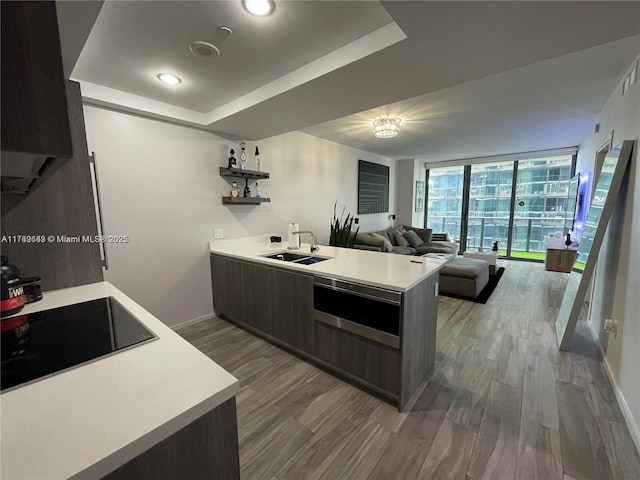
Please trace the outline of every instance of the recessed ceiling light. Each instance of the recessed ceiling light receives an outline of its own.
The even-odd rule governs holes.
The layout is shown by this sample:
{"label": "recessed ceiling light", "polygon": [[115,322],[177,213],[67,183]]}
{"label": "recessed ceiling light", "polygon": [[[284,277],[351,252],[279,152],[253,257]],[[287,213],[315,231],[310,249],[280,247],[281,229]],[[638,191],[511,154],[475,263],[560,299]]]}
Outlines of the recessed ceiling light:
{"label": "recessed ceiling light", "polygon": [[259,16],[266,16],[270,14],[274,10],[274,5],[273,1],[269,0],[243,0],[243,5],[248,12],[254,15]]}
{"label": "recessed ceiling light", "polygon": [[182,81],[180,78],[174,75],[166,73],[162,73],[157,75],[157,78],[161,81],[167,84],[172,85],[176,85],[181,83]]}

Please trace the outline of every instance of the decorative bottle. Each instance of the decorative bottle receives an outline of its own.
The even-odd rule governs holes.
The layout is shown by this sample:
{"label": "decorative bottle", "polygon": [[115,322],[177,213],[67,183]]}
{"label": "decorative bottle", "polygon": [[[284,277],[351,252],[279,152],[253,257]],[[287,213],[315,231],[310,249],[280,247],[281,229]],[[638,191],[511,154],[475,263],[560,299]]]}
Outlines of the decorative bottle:
{"label": "decorative bottle", "polygon": [[240,144],[241,148],[240,161],[240,168],[244,170],[248,169],[247,163],[247,159],[245,147],[245,142],[241,142]]}
{"label": "decorative bottle", "polygon": [[261,198],[261,192],[260,188],[258,184],[258,182],[256,182],[255,185],[255,197],[257,198]]}
{"label": "decorative bottle", "polygon": [[255,152],[255,157],[254,155],[255,163],[255,169],[256,171],[260,171],[260,163],[259,150],[257,146],[256,145]]}
{"label": "decorative bottle", "polygon": [[238,186],[236,182],[232,182],[232,189],[230,193],[231,197],[236,198],[238,198],[240,194]]}
{"label": "decorative bottle", "polygon": [[230,156],[228,160],[228,168],[237,168],[237,162],[235,157],[234,156],[235,151],[232,149],[230,151]]}
{"label": "decorative bottle", "polygon": [[251,196],[250,187],[249,189],[248,183],[248,179],[245,179],[244,197],[245,198],[250,198]]}

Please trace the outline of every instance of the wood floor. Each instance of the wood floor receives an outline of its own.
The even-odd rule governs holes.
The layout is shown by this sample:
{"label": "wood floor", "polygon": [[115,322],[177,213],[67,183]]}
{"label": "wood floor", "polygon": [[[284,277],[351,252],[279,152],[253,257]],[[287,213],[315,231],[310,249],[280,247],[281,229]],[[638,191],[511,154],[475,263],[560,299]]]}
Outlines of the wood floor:
{"label": "wood floor", "polygon": [[578,327],[570,354],[558,350],[553,326],[567,274],[545,272],[541,264],[503,261],[506,271],[491,299],[484,305],[443,297],[439,299],[436,365],[429,384],[409,413],[399,414],[395,408],[224,321],[215,318],[181,330],[181,335],[239,379],[241,387],[237,400],[241,469],[244,480],[331,479],[544,479],[575,480],[640,479],[640,461],[602,366],[601,358],[583,321]]}

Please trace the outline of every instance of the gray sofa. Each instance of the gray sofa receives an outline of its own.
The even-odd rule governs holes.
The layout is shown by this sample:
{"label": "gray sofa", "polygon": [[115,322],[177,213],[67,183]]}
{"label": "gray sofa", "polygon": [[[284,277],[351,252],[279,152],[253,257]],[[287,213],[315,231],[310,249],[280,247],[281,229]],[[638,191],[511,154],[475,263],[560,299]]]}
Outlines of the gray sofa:
{"label": "gray sofa", "polygon": [[454,242],[442,241],[432,241],[432,229],[422,229],[404,225],[392,227],[377,232],[361,233],[357,234],[354,248],[381,252],[385,252],[408,255],[423,255],[427,253],[447,253],[455,254],[458,249],[458,245]]}

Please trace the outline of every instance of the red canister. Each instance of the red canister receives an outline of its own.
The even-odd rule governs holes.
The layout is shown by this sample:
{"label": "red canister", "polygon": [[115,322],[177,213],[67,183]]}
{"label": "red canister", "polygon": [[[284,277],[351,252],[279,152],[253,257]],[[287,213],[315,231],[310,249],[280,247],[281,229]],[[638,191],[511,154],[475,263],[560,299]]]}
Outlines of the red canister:
{"label": "red canister", "polygon": [[9,264],[7,256],[1,256],[1,300],[0,305],[1,317],[9,316],[19,312],[24,306],[26,301],[23,288],[21,282],[19,269],[13,265]]}

